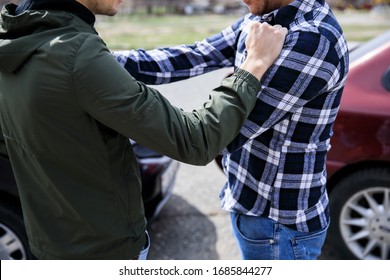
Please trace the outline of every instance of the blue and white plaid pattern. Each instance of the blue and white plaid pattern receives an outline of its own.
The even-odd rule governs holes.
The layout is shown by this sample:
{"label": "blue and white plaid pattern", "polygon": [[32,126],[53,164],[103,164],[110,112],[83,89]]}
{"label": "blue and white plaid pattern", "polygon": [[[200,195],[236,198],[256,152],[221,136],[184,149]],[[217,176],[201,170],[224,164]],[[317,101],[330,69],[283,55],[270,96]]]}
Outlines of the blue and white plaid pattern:
{"label": "blue and white plaid pattern", "polygon": [[281,54],[262,79],[262,89],[259,93],[256,105],[241,130],[240,134],[225,148],[223,162],[228,180],[220,194],[223,208],[229,211],[233,211],[248,215],[268,217],[293,229],[305,232],[317,231],[326,227],[329,223],[328,198],[326,190],[326,156],[330,146],[330,140],[348,70],[348,53],[347,44],[340,27],[324,0],[296,0],[289,5],[262,17],[247,15],[219,34],[192,45],[187,45],[150,51],[143,50],[119,52],[114,54],[119,62],[136,78],[146,83],[153,84],[167,83],[191,77],[223,67],[240,66],[245,57],[245,48],[246,26],[252,21],[265,21],[287,27],[289,31]]}

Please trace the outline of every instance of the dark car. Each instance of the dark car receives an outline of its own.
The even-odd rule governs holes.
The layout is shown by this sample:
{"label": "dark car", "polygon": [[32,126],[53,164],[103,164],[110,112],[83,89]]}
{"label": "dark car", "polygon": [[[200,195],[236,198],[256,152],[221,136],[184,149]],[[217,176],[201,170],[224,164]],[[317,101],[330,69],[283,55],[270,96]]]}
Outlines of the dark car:
{"label": "dark car", "polygon": [[[30,259],[32,256],[28,246],[28,242],[25,230],[20,202],[17,187],[5,146],[4,141],[0,139],[0,260],[11,259],[21,260],[24,259]],[[145,207],[145,211],[148,221],[152,221],[156,217],[171,195],[179,163],[167,157],[157,153],[132,141],[132,145],[138,160],[140,168],[143,187],[143,192],[142,194]]]}
{"label": "dark car", "polygon": [[331,224],[329,228],[325,254],[334,259],[390,259],[390,30],[382,35],[354,49],[350,54],[350,70],[342,99],[338,116],[334,126],[334,134],[331,140],[332,147],[329,152],[327,160],[328,182],[328,187],[330,198]]}

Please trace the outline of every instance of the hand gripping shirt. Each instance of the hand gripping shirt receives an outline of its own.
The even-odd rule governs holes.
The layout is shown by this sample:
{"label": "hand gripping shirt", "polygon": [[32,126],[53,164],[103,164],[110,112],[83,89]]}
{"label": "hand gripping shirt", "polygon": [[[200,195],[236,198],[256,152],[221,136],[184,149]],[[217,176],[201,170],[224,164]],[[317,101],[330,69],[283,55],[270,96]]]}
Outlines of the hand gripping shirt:
{"label": "hand gripping shirt", "polygon": [[267,217],[298,231],[309,232],[320,230],[327,227],[329,220],[328,197],[326,189],[326,156],[329,149],[333,123],[335,121],[348,71],[348,48],[343,32],[328,5],[322,0],[296,0],[290,4],[269,14],[258,16],[248,14],[220,33],[195,44],[147,51],[141,50],[114,53],[117,59],[134,77],[151,84],[158,84],[176,81],[208,72],[223,67],[239,67],[245,59],[246,53],[245,48],[246,28],[250,22],[256,21],[282,25],[289,30],[282,52],[273,65],[263,77],[261,82],[262,88],[258,95],[255,107],[244,124],[239,134],[224,150],[223,165],[228,179],[220,194],[222,206],[226,211],[232,211],[247,215]]}

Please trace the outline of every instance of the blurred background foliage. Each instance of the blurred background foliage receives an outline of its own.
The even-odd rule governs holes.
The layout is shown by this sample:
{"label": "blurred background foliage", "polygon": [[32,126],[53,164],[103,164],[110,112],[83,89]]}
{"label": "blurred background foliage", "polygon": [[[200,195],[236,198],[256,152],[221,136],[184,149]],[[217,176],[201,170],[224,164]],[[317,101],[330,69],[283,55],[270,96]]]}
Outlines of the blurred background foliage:
{"label": "blurred background foliage", "polygon": [[[242,0],[124,0],[122,4],[121,13],[152,14],[162,15],[165,14],[182,14],[209,13],[220,14],[239,13],[245,11],[246,7]],[[376,7],[381,7],[390,6],[390,0],[326,0],[332,8],[341,10],[348,9],[372,9]],[[22,0],[0,0],[0,6],[10,2],[18,4]]]}
{"label": "blurred background foliage", "polygon": [[[100,35],[111,49],[132,49],[143,48],[148,49],[167,46],[192,43],[203,39],[219,32],[229,26],[241,16],[248,12],[246,5],[240,0],[124,0],[118,15],[114,17],[97,16],[96,28]],[[344,31],[349,42],[364,42],[387,30],[390,30],[390,0],[325,0],[330,4]],[[9,2],[17,3],[21,0],[0,0],[0,6]]]}

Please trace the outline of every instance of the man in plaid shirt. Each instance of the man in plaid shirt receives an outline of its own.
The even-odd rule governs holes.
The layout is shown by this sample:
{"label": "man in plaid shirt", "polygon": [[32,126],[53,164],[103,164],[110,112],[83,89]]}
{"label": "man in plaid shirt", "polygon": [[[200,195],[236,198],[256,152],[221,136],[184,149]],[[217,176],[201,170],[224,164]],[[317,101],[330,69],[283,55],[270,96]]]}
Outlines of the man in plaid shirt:
{"label": "man in plaid shirt", "polygon": [[167,83],[191,77],[224,67],[239,67],[246,56],[245,46],[246,28],[251,21],[258,21],[281,25],[289,30],[282,52],[273,65],[263,77],[256,105],[238,135],[223,152],[223,164],[228,180],[220,194],[223,209],[231,212],[233,228],[244,259],[315,259],[320,255],[329,222],[328,198],[326,188],[326,156],[330,146],[330,140],[348,70],[348,52],[346,40],[337,21],[324,0],[244,0],[251,12],[220,33],[195,44],[147,51],[142,50],[118,52],[114,54],[119,62],[137,79],[150,84]]}

